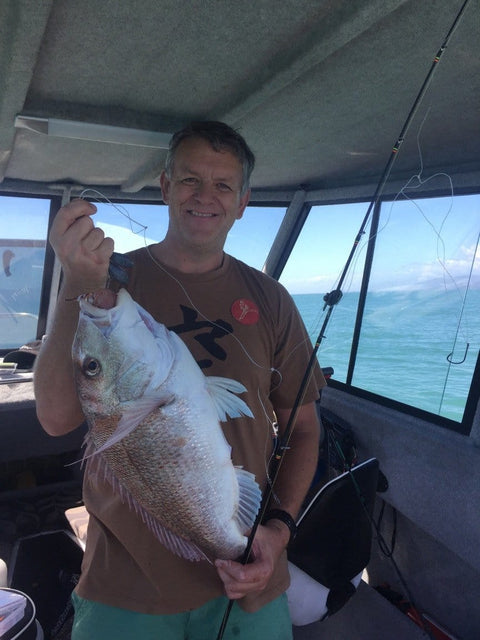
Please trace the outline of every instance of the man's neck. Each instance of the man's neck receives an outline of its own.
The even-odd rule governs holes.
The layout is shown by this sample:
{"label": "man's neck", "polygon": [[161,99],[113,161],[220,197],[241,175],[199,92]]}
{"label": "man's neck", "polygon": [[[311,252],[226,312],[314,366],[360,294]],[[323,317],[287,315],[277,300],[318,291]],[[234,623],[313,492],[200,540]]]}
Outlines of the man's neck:
{"label": "man's neck", "polygon": [[179,248],[174,247],[165,240],[152,247],[153,256],[164,264],[165,266],[173,268],[184,273],[206,273],[218,269],[223,265],[224,259],[224,251],[220,250],[214,253],[210,252],[206,253],[205,252],[183,251]]}

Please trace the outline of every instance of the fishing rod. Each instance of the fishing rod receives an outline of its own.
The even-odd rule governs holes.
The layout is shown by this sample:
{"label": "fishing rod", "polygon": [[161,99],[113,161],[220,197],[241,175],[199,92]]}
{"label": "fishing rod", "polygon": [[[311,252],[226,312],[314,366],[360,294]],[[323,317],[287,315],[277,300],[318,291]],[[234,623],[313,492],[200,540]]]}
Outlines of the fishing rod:
{"label": "fishing rod", "polygon": [[[262,499],[262,504],[249,536],[247,545],[240,561],[243,565],[247,563],[250,557],[254,538],[258,527],[262,522],[273,494],[273,488],[278,477],[285,454],[289,447],[290,440],[296,421],[299,409],[303,402],[313,371],[319,349],[334,306],[340,301],[343,295],[341,288],[346,277],[355,253],[367,226],[372,211],[378,203],[391,172],[393,165],[418,108],[428,88],[440,60],[467,7],[469,0],[464,0],[431,64],[426,76],[419,90],[393,147],[388,160],[381,175],[374,193],[343,269],[336,289],[324,295],[324,310],[328,307],[324,320],[315,343],[299,388],[283,435],[276,441],[271,476]],[[216,640],[222,640],[234,601],[230,598]]]}

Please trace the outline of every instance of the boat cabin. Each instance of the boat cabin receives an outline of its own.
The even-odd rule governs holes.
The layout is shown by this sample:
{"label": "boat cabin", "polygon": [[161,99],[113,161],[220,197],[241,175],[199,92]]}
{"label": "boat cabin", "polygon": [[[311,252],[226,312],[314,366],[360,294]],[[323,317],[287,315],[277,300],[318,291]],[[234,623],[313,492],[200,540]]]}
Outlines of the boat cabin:
{"label": "boat cabin", "polygon": [[[480,119],[480,0],[337,0],[177,1],[5,0],[0,4],[0,537],[0,581],[25,592],[33,599],[46,638],[69,637],[61,620],[83,550],[64,512],[82,507],[80,460],[85,427],[59,438],[48,436],[37,422],[32,382],[35,354],[49,332],[62,272],[47,237],[57,209],[74,198],[88,198],[99,208],[94,220],[114,241],[118,254],[162,239],[168,218],[159,183],[171,134],[192,120],[221,120],[239,130],[256,154],[250,204],[229,235],[225,251],[278,279],[294,297],[328,379],[318,406],[325,428],[315,489],[373,458],[378,462],[378,481],[371,510],[369,553],[352,597],[331,616],[294,625],[294,639],[404,640],[424,637],[475,640],[480,637]],[[349,506],[352,529],[360,516]]]}

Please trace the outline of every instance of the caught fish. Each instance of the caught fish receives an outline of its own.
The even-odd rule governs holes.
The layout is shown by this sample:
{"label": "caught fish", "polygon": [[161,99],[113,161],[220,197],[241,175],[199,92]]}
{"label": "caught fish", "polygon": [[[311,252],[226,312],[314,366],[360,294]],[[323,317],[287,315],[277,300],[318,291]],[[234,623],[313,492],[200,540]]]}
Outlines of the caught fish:
{"label": "caught fish", "polygon": [[78,396],[89,426],[85,456],[89,461],[89,471],[103,474],[126,503],[140,515],[146,524],[169,550],[190,560],[234,559],[241,555],[247,543],[246,535],[253,524],[260,505],[261,493],[253,474],[232,464],[229,446],[219,424],[228,417],[253,416],[245,402],[236,395],[247,390],[240,383],[229,379],[204,375],[186,346],[178,336],[154,319],[123,289],[117,294],[105,289],[79,298],[80,314],[72,351]]}

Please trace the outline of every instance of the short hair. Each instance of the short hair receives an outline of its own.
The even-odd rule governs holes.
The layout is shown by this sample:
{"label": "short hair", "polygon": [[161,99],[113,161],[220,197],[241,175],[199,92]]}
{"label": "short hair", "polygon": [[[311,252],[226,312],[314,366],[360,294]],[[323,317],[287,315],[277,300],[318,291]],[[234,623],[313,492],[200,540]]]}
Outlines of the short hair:
{"label": "short hair", "polygon": [[255,160],[255,156],[242,136],[235,130],[225,123],[216,121],[194,121],[175,133],[171,138],[165,164],[165,169],[166,175],[170,178],[172,173],[175,155],[178,147],[183,140],[191,138],[201,138],[209,142],[212,147],[215,151],[227,150],[233,153],[237,158],[242,166],[242,176],[241,195],[245,194],[249,187],[250,177],[254,168]]}

